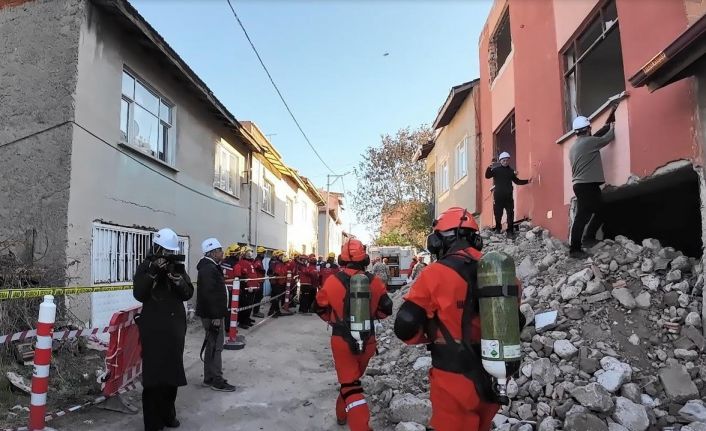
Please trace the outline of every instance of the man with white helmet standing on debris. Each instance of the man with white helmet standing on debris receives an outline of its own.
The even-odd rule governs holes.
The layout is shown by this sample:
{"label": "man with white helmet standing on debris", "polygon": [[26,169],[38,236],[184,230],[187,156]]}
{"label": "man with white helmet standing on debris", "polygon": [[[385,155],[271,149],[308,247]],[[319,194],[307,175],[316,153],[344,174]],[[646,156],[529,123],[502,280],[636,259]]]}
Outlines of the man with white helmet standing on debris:
{"label": "man with white helmet standing on debris", "polygon": [[236,388],[231,385],[223,378],[222,367],[222,354],[224,342],[225,321],[229,314],[228,304],[229,294],[225,281],[223,270],[220,264],[225,254],[220,243],[216,238],[209,238],[202,242],[202,251],[204,255],[197,265],[198,274],[197,293],[196,315],[200,317],[205,331],[205,339],[201,351],[204,364],[204,385],[216,391],[231,392]]}
{"label": "man with white helmet standing on debris", "polygon": [[513,183],[519,185],[525,185],[532,182],[532,179],[522,180],[517,177],[517,173],[509,164],[511,156],[508,152],[502,152],[498,158],[500,163],[494,163],[487,167],[485,174],[485,179],[494,179],[494,190],[493,188],[494,200],[495,232],[500,233],[502,228],[502,219],[504,210],[507,215],[507,234],[510,238],[514,236],[514,210]]}
{"label": "man with white helmet standing on debris", "polygon": [[177,254],[179,250],[178,237],[172,229],[164,228],[154,234],[153,243],[145,260],[139,265],[133,278],[133,296],[143,304],[142,311],[135,319],[141,339],[143,366],[142,380],[143,390],[142,399],[145,431],[161,430],[165,427],[175,428],[181,425],[176,416],[175,403],[178,387],[187,385],[183,361],[183,356],[187,326],[185,309],[183,303],[193,296],[194,288],[183,264],[185,256]]}
{"label": "man with white helmet standing on debris", "polygon": [[600,150],[611,142],[615,136],[614,126],[616,105],[615,104],[603,128],[592,135],[590,122],[586,117],[580,116],[575,118],[573,122],[573,129],[578,137],[568,153],[572,169],[572,183],[577,202],[576,213],[572,224],[570,254],[571,258],[585,258],[589,256],[582,250],[582,243],[589,247],[595,243],[595,236],[602,223],[600,212],[602,205],[602,197],[601,186],[605,180]]}

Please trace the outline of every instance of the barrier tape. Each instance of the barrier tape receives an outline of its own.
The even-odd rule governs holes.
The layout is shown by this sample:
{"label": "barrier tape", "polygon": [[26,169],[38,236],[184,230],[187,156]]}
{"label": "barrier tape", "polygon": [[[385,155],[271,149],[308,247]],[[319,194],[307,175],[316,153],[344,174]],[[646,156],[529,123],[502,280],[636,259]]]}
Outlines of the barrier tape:
{"label": "barrier tape", "polygon": [[[62,417],[69,413],[77,411],[84,408],[94,406],[100,404],[108,399],[136,389],[142,385],[138,382],[134,382],[121,389],[114,394],[108,397],[104,396],[100,396],[93,400],[62,410],[50,413],[45,416],[45,420],[48,422],[54,419]],[[27,431],[29,427],[23,426],[24,427],[10,428],[4,428],[0,431]]]}
{"label": "barrier tape", "polygon": [[240,307],[236,310],[239,312],[255,308],[266,304],[284,295],[286,293],[284,292],[274,296],[271,296],[264,300],[259,303],[243,307]]}
{"label": "barrier tape", "polygon": [[61,296],[77,294],[105,292],[130,290],[134,287],[131,285],[96,286],[64,287],[48,287],[17,289],[4,289],[0,290],[0,301],[4,300],[25,299],[42,297],[45,295]]}
{"label": "barrier tape", "polygon": [[[90,328],[75,330],[71,330],[57,331],[53,333],[53,340],[65,340],[80,337],[90,337],[100,334],[113,332],[132,325],[134,324],[134,315],[128,322],[118,325],[94,328]],[[0,336],[0,346],[11,342],[22,341],[35,338],[36,336],[36,329],[32,329],[7,335]]]}

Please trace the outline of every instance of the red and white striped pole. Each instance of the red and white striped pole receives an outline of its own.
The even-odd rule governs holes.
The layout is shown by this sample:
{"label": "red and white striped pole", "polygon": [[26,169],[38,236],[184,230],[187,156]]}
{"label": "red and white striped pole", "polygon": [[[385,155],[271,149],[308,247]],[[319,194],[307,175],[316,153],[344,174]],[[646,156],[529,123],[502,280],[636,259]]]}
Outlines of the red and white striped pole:
{"label": "red and white striped pole", "polygon": [[235,278],[233,281],[231,293],[231,305],[230,309],[231,313],[230,320],[230,325],[228,335],[228,339],[224,344],[224,349],[229,350],[238,350],[243,349],[245,345],[243,336],[238,337],[238,312],[239,304],[240,282],[240,278]]}
{"label": "red and white striped pole", "polygon": [[292,281],[292,272],[288,270],[286,278],[286,287],[284,297],[284,304],[282,308],[281,315],[288,316],[294,314],[289,310],[290,304],[290,293]]}
{"label": "red and white striped pole", "polygon": [[29,415],[29,431],[40,431],[45,430],[46,407],[52,349],[53,327],[55,322],[56,308],[53,295],[46,295],[40,307],[37,325],[37,335],[34,358],[34,372],[32,377],[30,410]]}

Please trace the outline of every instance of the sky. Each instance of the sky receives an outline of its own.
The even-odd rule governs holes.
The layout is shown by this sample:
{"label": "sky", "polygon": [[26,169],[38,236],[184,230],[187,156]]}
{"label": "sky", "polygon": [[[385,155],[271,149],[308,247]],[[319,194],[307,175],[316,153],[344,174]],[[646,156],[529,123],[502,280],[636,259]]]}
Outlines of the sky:
{"label": "sky", "polygon": [[[478,39],[492,2],[484,0],[230,0],[278,86],[311,142],[336,174],[345,174],[356,166],[365,148],[379,143],[382,134],[394,134],[400,128],[431,124],[451,87],[478,77]],[[226,0],[130,0],[139,11],[201,78],[238,119],[254,121],[271,139],[288,164],[325,190],[329,171],[314,155],[278,97],[233,15]],[[345,229],[368,241],[371,234],[363,224],[356,223],[350,204],[345,215]],[[351,173],[331,186],[331,191],[355,192],[355,177]]]}

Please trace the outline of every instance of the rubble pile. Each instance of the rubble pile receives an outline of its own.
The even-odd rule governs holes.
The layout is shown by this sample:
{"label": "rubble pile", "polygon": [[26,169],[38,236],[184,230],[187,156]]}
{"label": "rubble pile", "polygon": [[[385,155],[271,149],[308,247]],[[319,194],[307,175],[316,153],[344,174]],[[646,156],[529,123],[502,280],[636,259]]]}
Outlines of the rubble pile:
{"label": "rubble pile", "polygon": [[[701,312],[704,283],[702,263],[650,238],[638,244],[624,237],[602,241],[591,250],[592,257],[586,260],[569,259],[566,245],[548,235],[547,231],[524,223],[515,241],[484,231],[485,250],[503,251],[515,257],[518,276],[524,285],[522,311],[528,322],[522,332],[523,361],[519,375],[507,386],[512,403],[501,410],[494,420],[494,429],[506,431],[598,430],[627,431],[661,430],[706,431],[706,361],[703,355],[706,344],[702,330]],[[378,337],[380,355],[372,359],[364,384],[372,400],[373,414],[397,431],[424,429],[431,413],[428,373],[431,361],[425,346],[404,346],[392,332],[393,319],[388,319]],[[403,291],[393,294],[396,307],[402,303]]]}

